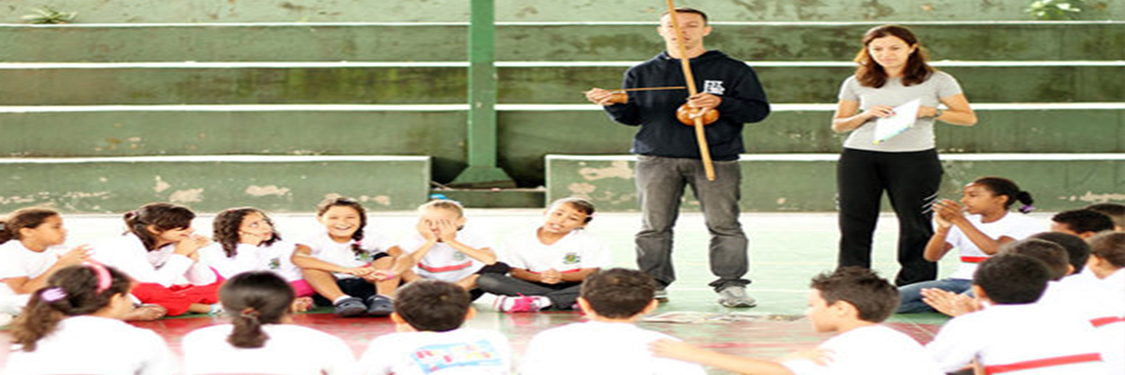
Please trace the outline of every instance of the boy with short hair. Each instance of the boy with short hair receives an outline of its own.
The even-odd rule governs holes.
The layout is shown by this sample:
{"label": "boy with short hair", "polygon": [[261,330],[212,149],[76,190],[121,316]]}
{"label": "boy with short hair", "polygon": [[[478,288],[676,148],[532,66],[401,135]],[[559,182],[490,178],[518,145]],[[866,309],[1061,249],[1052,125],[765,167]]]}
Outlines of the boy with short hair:
{"label": "boy with short hair", "polygon": [[927,349],[943,371],[952,372],[962,369],[974,361],[988,374],[1016,371],[1021,375],[1054,374],[1065,373],[1069,375],[1104,375],[1108,373],[1095,340],[1093,329],[1088,322],[1057,315],[1053,308],[1036,304],[1046,288],[1051,273],[1042,261],[1021,254],[1001,253],[981,263],[974,275],[972,290],[985,309],[977,312],[956,317],[944,325]]}
{"label": "boy with short hair", "polygon": [[836,332],[837,335],[818,346],[819,354],[810,356],[827,358],[796,358],[778,362],[737,357],[704,350],[685,343],[662,341],[652,346],[657,355],[697,362],[742,374],[851,374],[920,375],[941,374],[921,345],[909,336],[880,324],[894,312],[899,302],[898,292],[895,287],[869,269],[857,267],[843,267],[832,273],[824,273],[813,278],[810,287],[808,316],[817,332]]}
{"label": "boy with short hair", "polygon": [[1086,209],[1071,210],[1058,213],[1051,218],[1051,231],[1065,233],[1074,235],[1084,239],[1087,239],[1100,232],[1114,230],[1114,224],[1110,217],[1098,212]]}
{"label": "boy with short hair", "polygon": [[463,323],[475,315],[468,292],[456,284],[433,279],[425,279],[412,282],[398,289],[391,318],[398,332],[376,337],[361,357],[360,363],[365,375],[421,375],[444,369],[456,369],[467,372],[491,374],[509,374],[511,366],[511,350],[508,340],[498,332],[461,327]]}
{"label": "boy with short hair", "polygon": [[1069,264],[1074,268],[1072,274],[1080,274],[1084,269],[1090,254],[1090,249],[1088,243],[1081,238],[1075,235],[1059,232],[1042,232],[1031,236],[1030,238],[1045,240],[1055,243],[1061,246],[1066,250]]}
{"label": "boy with short hair", "polygon": [[656,308],[657,302],[654,298],[656,283],[651,276],[641,271],[614,268],[594,273],[587,277],[582,284],[578,304],[590,321],[571,324],[546,330],[535,336],[529,343],[523,362],[522,375],[625,374],[704,375],[702,366],[670,359],[656,358],[646,349],[648,344],[657,340],[674,338],[664,334],[639,328],[634,323],[644,315]]}
{"label": "boy with short hair", "polygon": [[1114,231],[1125,231],[1125,205],[1114,203],[1100,203],[1089,205],[1084,209],[1099,212],[1109,217],[1113,222],[1115,227]]}
{"label": "boy with short hair", "polygon": [[1092,297],[1097,303],[1098,310],[1089,312],[1090,323],[1095,327],[1095,331],[1103,350],[1103,355],[1112,372],[1116,374],[1125,374],[1125,299],[1121,298],[1125,293],[1125,232],[1107,232],[1090,238],[1091,254],[1087,267],[1099,280],[1100,291],[1091,291],[1095,293],[1104,293],[1103,296]]}

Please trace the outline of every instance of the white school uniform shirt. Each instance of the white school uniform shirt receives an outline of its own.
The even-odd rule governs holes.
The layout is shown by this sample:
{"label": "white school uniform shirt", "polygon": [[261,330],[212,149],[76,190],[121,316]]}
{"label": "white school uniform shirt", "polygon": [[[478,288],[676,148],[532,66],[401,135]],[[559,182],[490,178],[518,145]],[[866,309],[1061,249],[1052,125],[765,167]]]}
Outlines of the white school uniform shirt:
{"label": "white school uniform shirt", "polygon": [[1056,310],[1032,303],[1019,305],[990,305],[983,310],[953,318],[943,326],[932,342],[927,345],[927,350],[944,372],[953,372],[967,365],[975,358],[986,369],[990,366],[1017,366],[1026,365],[1031,368],[1009,372],[1014,375],[1041,375],[1056,374],[1079,375],[1108,375],[1108,369],[1102,360],[1034,367],[1030,363],[1074,356],[1084,359],[1100,355],[1100,349],[1094,337],[1094,329],[1088,322],[1073,316],[1056,314]]}
{"label": "white school uniform shirt", "polygon": [[291,375],[319,375],[323,372],[329,375],[358,375],[359,371],[350,348],[340,338],[318,330],[293,324],[267,324],[260,327],[269,337],[262,348],[236,348],[226,341],[233,328],[230,323],[197,329],[184,336],[182,341],[185,373],[189,375],[216,373],[241,373]]}
{"label": "white school uniform shirt", "polygon": [[[1046,224],[1023,214],[1008,212],[999,220],[988,223],[981,223],[982,215],[971,215],[966,218],[977,229],[994,240],[1004,237],[1009,237],[1016,240],[1020,240],[1040,232],[1047,230]],[[958,227],[954,226],[950,230],[946,238],[946,242],[959,250],[961,258],[960,267],[949,277],[955,279],[971,280],[978,264],[991,255],[985,253],[976,246]]]}
{"label": "white school uniform shirt", "polygon": [[176,373],[176,361],[164,340],[153,331],[135,327],[119,320],[90,316],[77,316],[63,319],[55,331],[38,341],[34,352],[23,352],[15,345],[9,355],[5,375],[62,374],[139,375],[170,375]]}
{"label": "white school uniform shirt", "polygon": [[803,359],[787,361],[780,363],[797,375],[846,375],[857,374],[880,375],[943,375],[934,361],[920,344],[912,338],[894,329],[881,325],[874,325],[853,329],[835,336],[820,344],[818,348],[830,351],[831,361],[824,365],[819,365],[812,361]]}
{"label": "white school uniform shirt", "polygon": [[539,226],[528,230],[520,231],[508,237],[498,253],[498,258],[513,268],[525,269],[531,272],[539,273],[553,268],[561,272],[575,272],[584,268],[603,268],[612,265],[610,253],[608,246],[605,242],[583,230],[576,230],[572,231],[551,245],[546,245],[539,240],[537,233]]}
{"label": "white school uniform shirt", "polygon": [[587,322],[575,323],[542,331],[530,340],[523,360],[521,375],[571,375],[575,374],[656,375],[705,375],[703,367],[697,364],[653,356],[648,347],[650,343],[662,339],[677,340],[672,337],[658,332],[642,329],[631,323]]}
{"label": "white school uniform shirt", "polygon": [[129,233],[122,236],[96,244],[92,253],[92,258],[105,265],[113,267],[127,274],[139,283],[155,283],[167,287],[174,285],[183,281],[193,285],[207,285],[215,282],[217,278],[214,272],[206,265],[192,260],[186,256],[174,253],[175,244],[166,245],[153,251],[147,251],[144,245],[136,235]]}
{"label": "white school uniform shirt", "polygon": [[[484,267],[483,263],[455,249],[451,245],[441,242],[437,242],[414,268],[414,272],[423,278],[441,280],[451,282],[456,282],[477,272]],[[455,240],[475,249],[493,248],[493,244],[489,237],[476,232],[466,227],[457,232]],[[412,253],[424,245],[426,241],[420,234],[416,233],[401,246],[404,251]]]}
{"label": "white school uniform shirt", "polygon": [[360,358],[360,366],[364,375],[449,375],[462,374],[485,375],[506,375],[510,373],[511,365],[511,347],[506,337],[495,331],[467,328],[462,328],[445,332],[399,332],[380,336],[372,340],[369,346]]}
{"label": "white school uniform shirt", "polygon": [[[333,240],[326,231],[322,231],[298,243],[310,247],[312,257],[347,268],[359,267],[371,263],[375,255],[386,252],[395,245],[389,238],[369,229],[365,229],[364,238],[359,242],[360,254],[353,251],[352,245],[356,241],[349,241],[345,243],[340,243]],[[357,276],[341,273],[333,273],[338,278],[354,278]]]}
{"label": "white school uniform shirt", "polygon": [[291,262],[291,256],[296,246],[294,243],[285,241],[276,241],[272,244],[256,246],[242,243],[237,244],[235,257],[228,257],[221,244],[216,242],[200,249],[201,261],[212,267],[223,277],[228,279],[237,274],[254,271],[271,271],[289,282],[303,279],[300,269]]}
{"label": "white school uniform shirt", "polygon": [[65,246],[50,246],[42,252],[36,252],[27,248],[18,240],[12,240],[0,245],[0,279],[25,277],[31,279],[39,277],[53,266],[68,250]]}

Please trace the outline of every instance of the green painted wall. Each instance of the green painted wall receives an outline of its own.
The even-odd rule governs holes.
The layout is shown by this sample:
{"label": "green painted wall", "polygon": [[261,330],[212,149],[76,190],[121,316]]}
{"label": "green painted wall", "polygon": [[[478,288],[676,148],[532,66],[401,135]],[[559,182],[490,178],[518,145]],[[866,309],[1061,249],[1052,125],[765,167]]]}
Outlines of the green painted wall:
{"label": "green painted wall", "polygon": [[[60,10],[80,12],[78,22],[91,23],[247,22],[360,22],[383,21],[418,22],[452,22],[467,21],[469,13],[468,2],[463,0],[378,1],[368,0],[292,0],[282,1],[218,0],[55,0],[46,3]],[[1022,10],[1031,2],[1027,0],[933,0],[922,2],[911,0],[846,0],[840,1],[806,0],[696,0],[676,2],[681,6],[691,6],[703,9],[721,21],[941,20],[1021,20],[1030,17]],[[626,0],[616,1],[594,0],[496,0],[496,19],[501,21],[646,21],[658,17],[665,8],[664,2],[653,0]],[[19,16],[46,2],[38,0],[5,0],[1,8],[4,12],[1,22],[18,22]],[[1125,19],[1125,9],[1119,1],[1103,0],[1106,10],[1085,15],[1092,19]]]}
{"label": "green painted wall", "polygon": [[53,206],[67,212],[94,213],[117,213],[127,211],[151,201],[167,201],[184,204],[202,212],[215,212],[234,206],[254,206],[273,212],[306,212],[312,210],[319,201],[332,194],[357,198],[370,210],[410,210],[427,201],[430,177],[428,157],[400,157],[393,160],[322,160],[307,158],[303,160],[262,160],[242,162],[229,160],[215,161],[92,160],[84,162],[63,161],[36,163],[5,161],[0,164],[0,212],[33,205]]}
{"label": "green painted wall", "polygon": [[[466,61],[466,25],[399,24],[237,25],[110,25],[94,27],[80,26],[0,26],[0,45],[4,45],[3,60],[9,62],[65,62],[300,61]],[[1125,60],[1125,22],[1071,23],[1022,22],[1018,23],[922,23],[910,24],[936,60],[988,61],[993,60]],[[581,25],[508,25],[497,27],[496,43],[498,61],[644,61],[663,48],[652,24]],[[879,23],[841,24],[755,24],[715,25],[715,31],[707,40],[707,46],[748,61],[847,61],[855,54],[863,31]]]}
{"label": "green painted wall", "polygon": [[[1001,161],[997,160],[963,161],[943,160],[945,173],[939,197],[959,200],[961,186],[980,176],[1004,176],[1017,182],[1023,190],[1031,192],[1036,200],[1035,205],[1039,210],[1052,211],[1064,210],[1092,203],[1110,201],[1125,202],[1125,179],[1125,160],[1069,161]],[[835,160],[805,161],[744,161],[740,162],[742,169],[741,204],[743,211],[835,211]],[[637,211],[632,157],[600,158],[547,158],[548,188],[546,202],[572,195],[592,199],[600,211]],[[682,207],[698,211],[699,204],[688,190]]]}

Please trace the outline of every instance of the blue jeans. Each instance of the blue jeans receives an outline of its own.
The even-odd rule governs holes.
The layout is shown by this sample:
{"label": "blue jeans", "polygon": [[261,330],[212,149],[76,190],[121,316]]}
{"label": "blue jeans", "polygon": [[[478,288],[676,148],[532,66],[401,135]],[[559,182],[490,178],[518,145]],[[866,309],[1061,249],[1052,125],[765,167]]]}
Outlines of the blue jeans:
{"label": "blue jeans", "polygon": [[703,165],[699,159],[673,158],[638,155],[635,172],[639,203],[642,209],[642,228],[635,237],[638,268],[655,278],[662,289],[676,280],[672,262],[673,230],[682,200],[685,186],[690,186],[700,205],[710,234],[709,255],[711,272],[719,278],[709,284],[717,291],[730,286],[745,286],[751,282],[743,277],[748,271],[748,241],[738,220],[740,212],[739,202],[740,194],[741,171],[737,161],[714,161],[716,180],[707,181]]}
{"label": "blue jeans", "polygon": [[896,313],[908,313],[937,312],[932,308],[922,301],[921,289],[939,289],[949,291],[955,293],[965,293],[971,291],[972,280],[947,278],[938,280],[915,283],[898,288],[900,295],[901,301]]}

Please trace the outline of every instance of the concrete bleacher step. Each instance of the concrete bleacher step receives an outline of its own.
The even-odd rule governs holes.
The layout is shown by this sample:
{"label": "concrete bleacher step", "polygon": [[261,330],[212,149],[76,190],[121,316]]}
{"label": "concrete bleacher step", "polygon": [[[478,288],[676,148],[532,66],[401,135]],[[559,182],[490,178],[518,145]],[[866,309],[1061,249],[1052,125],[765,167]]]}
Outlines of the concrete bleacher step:
{"label": "concrete bleacher step", "polygon": [[115,157],[91,158],[4,158],[0,160],[0,211],[10,211],[20,207],[43,205],[74,213],[121,213],[153,201],[166,201],[183,204],[202,212],[215,212],[235,206],[253,206],[273,212],[305,212],[313,210],[320,200],[332,195],[354,197],[371,210],[409,210],[426,201],[430,182],[430,158],[426,156],[279,156],[223,155],[216,156]]}
{"label": "concrete bleacher step", "polygon": [[[333,61],[465,61],[467,23],[377,22],[373,23],[295,23],[79,24],[55,26],[0,25],[0,41],[5,45],[4,62],[176,62]],[[933,57],[940,60],[1045,60],[1125,60],[1125,21],[1080,22],[1054,21],[954,21],[950,22],[904,22],[921,37]],[[611,55],[614,60],[647,60],[662,47],[655,30],[656,22],[498,22],[496,40],[498,61],[600,61]],[[855,54],[864,31],[883,22],[714,22],[715,32],[707,39],[708,47],[722,50],[733,56],[750,61],[823,61],[846,60]]]}
{"label": "concrete bleacher step", "polygon": [[[274,155],[359,155],[375,152],[386,154],[419,154],[431,156],[433,180],[450,181],[466,166],[466,105],[394,106],[370,105],[312,105],[164,106],[50,106],[0,107],[0,126],[6,136],[0,139],[0,155],[11,157],[111,157],[116,156],[253,154]],[[1125,152],[1125,103],[1029,104],[973,103],[981,123],[971,128],[944,125],[936,127],[939,151],[955,153],[998,152]],[[613,123],[597,105],[499,105],[498,159],[522,187],[543,185],[544,156],[551,153],[626,154],[635,128]],[[836,106],[829,104],[774,104],[772,114],[763,123],[746,125],[744,136],[750,153],[810,153],[839,152],[843,137],[830,131],[828,124]]]}
{"label": "concrete bleacher step", "polygon": [[[130,63],[114,64],[30,63],[0,64],[0,105],[219,104],[438,104],[463,103],[467,100],[466,65],[459,63],[276,63]],[[955,75],[971,100],[979,102],[1106,102],[1125,101],[1125,79],[1106,79],[1110,77],[1125,77],[1125,61],[1010,62],[935,62],[935,66]],[[560,62],[498,63],[498,100],[502,103],[584,103],[583,91],[592,87],[619,88],[625,68],[637,62],[599,62],[580,64]],[[834,103],[840,83],[854,72],[854,65],[847,62],[759,62],[749,64],[755,67],[764,88],[772,101],[783,103]]]}
{"label": "concrete bleacher step", "polygon": [[[946,199],[959,199],[961,186],[981,176],[1000,176],[1012,179],[1035,198],[1035,208],[1046,211],[1059,211],[1101,202],[1125,200],[1119,181],[1125,170],[1125,154],[983,154],[944,154],[940,156],[945,172],[939,197]],[[839,154],[750,154],[741,156],[741,205],[743,211],[834,211],[836,196],[835,169]],[[580,196],[593,200],[600,211],[637,211],[633,166],[636,158],[631,155],[547,155],[547,201],[569,196]],[[683,208],[698,211],[699,205],[689,190],[686,194]]]}
{"label": "concrete bleacher step", "polygon": [[[0,107],[0,155],[11,157],[103,157],[157,155],[209,155],[232,154],[302,155],[429,154],[434,181],[451,181],[466,165],[466,105],[237,105],[194,106],[160,105],[156,106],[50,106]],[[971,128],[943,125],[936,127],[939,151],[953,153],[1002,152],[1083,152],[1102,153],[1125,152],[1125,103],[1017,104],[973,103],[981,123]],[[627,154],[635,128],[613,123],[597,105],[498,105],[498,156],[505,170],[524,187],[543,185],[544,156],[552,153]],[[750,153],[810,153],[839,152],[843,137],[832,132],[828,125],[835,107],[831,104],[773,104],[773,112],[763,123],[746,125],[744,135]]]}

